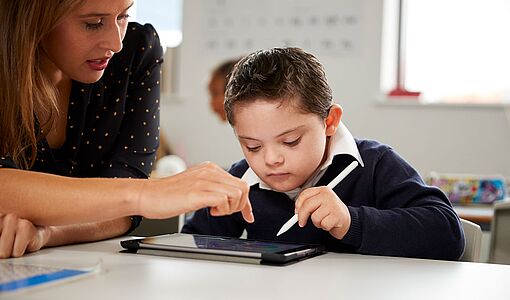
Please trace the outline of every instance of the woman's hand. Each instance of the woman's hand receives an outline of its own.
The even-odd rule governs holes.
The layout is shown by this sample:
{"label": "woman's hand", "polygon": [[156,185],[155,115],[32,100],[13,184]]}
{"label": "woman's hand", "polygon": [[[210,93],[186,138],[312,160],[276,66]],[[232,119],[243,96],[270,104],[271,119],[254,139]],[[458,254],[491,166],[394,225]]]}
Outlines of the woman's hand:
{"label": "woman's hand", "polygon": [[249,186],[242,180],[233,176],[213,163],[207,162],[195,166],[175,175],[160,179],[146,180],[140,194],[138,205],[142,215],[148,218],[165,218],[196,210],[205,207],[210,207],[211,214],[215,216],[227,215],[240,211],[247,222],[252,223],[254,220],[251,205],[248,198]]}
{"label": "woman's hand", "polygon": [[309,188],[301,192],[296,201],[295,206],[295,211],[298,215],[299,226],[303,228],[306,224],[309,216],[315,226],[329,232],[333,236],[338,239],[342,239],[349,230],[351,222],[351,217],[347,207],[332,190],[333,189],[323,186]]}
{"label": "woman's hand", "polygon": [[13,214],[0,214],[0,258],[19,257],[26,253],[38,251],[40,249],[46,244],[49,238],[49,232],[46,227],[41,227],[33,225],[30,221],[20,218]]}

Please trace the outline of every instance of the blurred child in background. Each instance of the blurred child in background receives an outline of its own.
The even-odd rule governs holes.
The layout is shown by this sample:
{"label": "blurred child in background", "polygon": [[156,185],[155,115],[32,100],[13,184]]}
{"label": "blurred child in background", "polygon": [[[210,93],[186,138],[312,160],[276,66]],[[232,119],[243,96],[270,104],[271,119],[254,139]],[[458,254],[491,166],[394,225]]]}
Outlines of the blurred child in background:
{"label": "blurred child in background", "polygon": [[237,58],[235,59],[230,59],[223,62],[219,65],[212,71],[210,80],[208,85],[208,89],[210,97],[210,103],[211,109],[215,112],[222,122],[227,122],[226,113],[224,109],[224,105],[225,89],[227,82],[227,77],[233,68],[236,63],[239,59]]}

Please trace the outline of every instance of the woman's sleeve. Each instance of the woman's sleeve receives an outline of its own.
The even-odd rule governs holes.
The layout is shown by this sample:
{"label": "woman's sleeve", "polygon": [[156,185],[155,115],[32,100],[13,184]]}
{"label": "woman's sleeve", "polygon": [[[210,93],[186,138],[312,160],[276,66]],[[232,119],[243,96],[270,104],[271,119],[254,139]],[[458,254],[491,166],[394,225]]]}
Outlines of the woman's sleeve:
{"label": "woman's sleeve", "polygon": [[18,169],[18,167],[14,161],[13,161],[11,157],[5,156],[0,156],[0,168],[7,168]]}
{"label": "woman's sleeve", "polygon": [[158,36],[155,30],[150,24],[142,25],[130,22],[124,43],[124,47],[128,47],[133,52],[131,56],[124,56],[123,59],[130,59],[129,67],[124,70],[129,75],[124,116],[111,157],[101,172],[100,177],[119,177],[148,178],[155,160],[157,149],[159,145],[160,91],[160,73],[163,53]]}

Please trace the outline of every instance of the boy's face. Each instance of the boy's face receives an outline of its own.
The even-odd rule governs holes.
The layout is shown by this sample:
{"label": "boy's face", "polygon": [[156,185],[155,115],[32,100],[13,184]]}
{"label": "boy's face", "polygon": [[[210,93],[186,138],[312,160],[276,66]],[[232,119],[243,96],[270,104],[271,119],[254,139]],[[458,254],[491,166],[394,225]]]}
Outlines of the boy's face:
{"label": "boy's face", "polygon": [[234,107],[234,130],[238,138],[244,154],[250,166],[260,179],[273,189],[282,192],[289,191],[303,185],[306,181],[322,163],[325,153],[328,132],[325,120],[312,113],[304,113],[296,108],[296,100],[285,101],[283,105],[278,101],[268,101],[261,98],[253,102],[238,104]]}

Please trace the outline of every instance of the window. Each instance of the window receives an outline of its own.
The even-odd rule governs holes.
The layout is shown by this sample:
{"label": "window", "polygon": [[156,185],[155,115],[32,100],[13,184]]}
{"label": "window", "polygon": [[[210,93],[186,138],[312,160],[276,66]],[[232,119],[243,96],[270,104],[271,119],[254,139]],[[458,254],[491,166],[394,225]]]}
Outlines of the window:
{"label": "window", "polygon": [[[401,58],[402,76],[407,90],[421,92],[420,101],[427,102],[491,104],[498,103],[510,103],[510,41],[507,37],[510,30],[510,0],[429,0],[425,1],[385,0],[385,27],[383,35],[382,91],[390,91],[396,86],[397,70],[397,62],[395,53],[398,53],[398,24],[400,19],[401,30]],[[400,3],[402,7],[401,19],[398,12]]]}
{"label": "window", "polygon": [[149,23],[154,26],[158,33],[164,53],[164,63],[162,67],[161,82],[161,94],[177,94],[177,75],[178,71],[177,66],[177,57],[178,47],[182,41],[182,30],[183,0],[146,0],[144,1],[137,1],[133,10],[133,20],[142,24]]}
{"label": "window", "polygon": [[168,47],[177,47],[182,41],[182,0],[146,0],[144,1],[139,1],[135,3],[133,18],[136,21],[143,24],[146,23],[151,23],[156,29],[160,38],[164,50]]}

